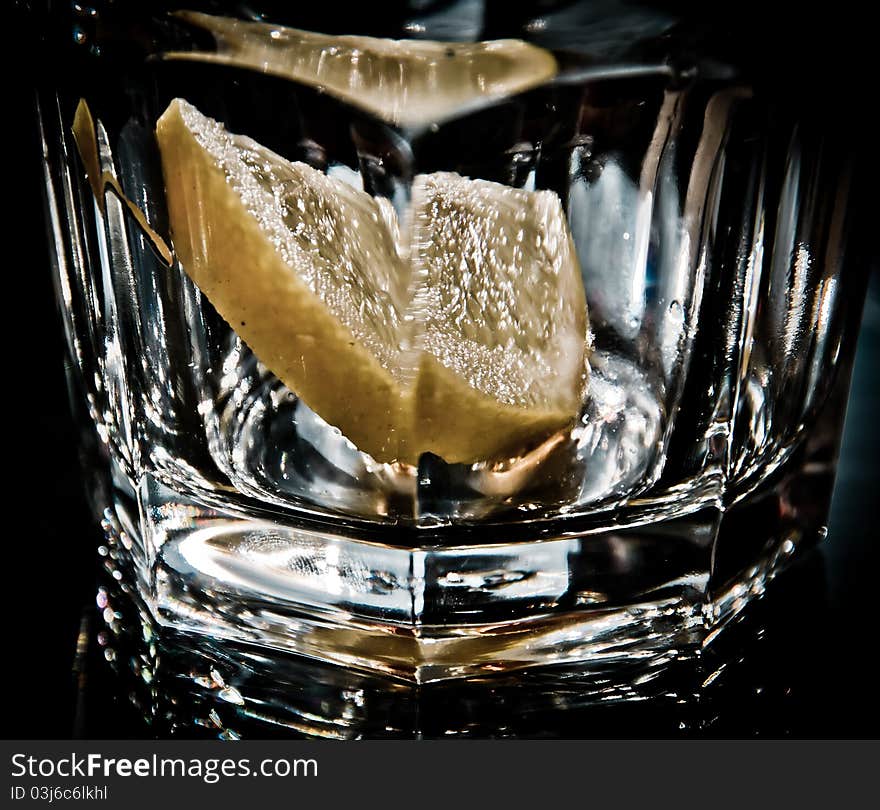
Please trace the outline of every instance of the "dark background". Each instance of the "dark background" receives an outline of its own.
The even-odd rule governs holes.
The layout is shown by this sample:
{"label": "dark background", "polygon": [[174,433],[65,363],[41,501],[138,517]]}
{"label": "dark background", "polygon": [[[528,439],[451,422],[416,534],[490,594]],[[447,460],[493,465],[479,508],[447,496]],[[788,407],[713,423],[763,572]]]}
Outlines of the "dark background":
{"label": "dark background", "polygon": [[[23,52],[11,67],[4,119],[6,168],[6,290],[4,309],[8,328],[5,381],[6,473],[4,484],[6,526],[3,565],[3,706],[0,736],[8,738],[68,738],[75,734],[103,737],[139,736],[144,733],[102,660],[90,653],[76,660],[76,643],[83,618],[95,619],[96,552],[102,535],[87,507],[64,379],[62,336],[53,295],[41,199],[40,154],[34,129],[32,79],[39,67]],[[750,650],[740,677],[734,677],[719,697],[700,733],[717,736],[875,737],[880,713],[875,662],[878,581],[876,529],[880,443],[880,286],[874,250],[861,253],[873,267],[855,367],[828,538],[819,551],[809,554],[773,585],[760,610],[768,630],[759,649]],[[777,68],[794,93],[828,101],[831,108],[845,112],[856,144],[867,130],[876,100],[877,70],[860,58],[867,43],[847,3],[823,12],[823,21],[800,18],[792,30],[764,16],[763,46],[780,30],[802,37],[797,49],[789,42],[775,60],[766,54],[768,72]],[[566,736],[670,736],[677,732],[667,715],[639,706],[547,721]],[[867,197],[865,223],[877,222],[878,204]],[[865,175],[877,176],[872,158],[861,167]],[[757,5],[745,4],[744,13],[756,12]],[[826,66],[819,81],[816,62]],[[803,62],[790,62],[795,51]]]}

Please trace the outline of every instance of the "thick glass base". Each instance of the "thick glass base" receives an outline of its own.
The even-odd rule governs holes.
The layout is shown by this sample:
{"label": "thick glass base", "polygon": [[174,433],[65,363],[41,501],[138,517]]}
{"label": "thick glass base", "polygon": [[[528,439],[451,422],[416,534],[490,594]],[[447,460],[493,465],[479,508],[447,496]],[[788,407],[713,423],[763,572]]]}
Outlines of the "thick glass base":
{"label": "thick glass base", "polygon": [[117,579],[106,573],[98,598],[105,615],[98,632],[90,634],[88,676],[81,722],[86,735],[101,738],[123,735],[196,738],[390,738],[525,737],[534,738],[731,737],[808,735],[820,720],[804,706],[804,695],[817,693],[835,683],[832,664],[815,659],[815,639],[831,631],[821,554],[806,553],[774,582],[763,599],[750,600],[747,608],[706,646],[646,662],[637,656],[612,662],[573,663],[421,684],[258,647],[157,627]]}
{"label": "thick glass base", "polygon": [[[775,646],[787,631],[765,633],[759,606],[770,582],[823,534],[834,464],[827,445],[795,453],[763,486],[722,510],[707,505],[690,515],[646,525],[508,545],[407,549],[254,521],[171,491],[149,479],[127,497],[117,475],[113,507],[105,510],[102,584],[97,597],[105,627],[96,635],[104,657],[119,671],[118,686],[147,724],[143,733],[161,736],[291,736],[324,737],[573,736],[618,734],[619,717],[648,711],[662,735],[712,734],[718,719],[714,700],[729,681],[748,696],[763,691],[766,666],[748,650],[764,640]],[[810,609],[817,584],[811,581],[797,610]]]}
{"label": "thick glass base", "polygon": [[791,503],[793,480],[810,499],[803,465],[796,465],[796,475],[784,475],[726,510],[707,502],[692,512],[643,524],[549,534],[542,526],[533,541],[497,542],[498,526],[486,528],[488,542],[465,545],[392,545],[351,536],[345,525],[300,521],[295,525],[215,506],[206,498],[170,490],[148,475],[128,494],[121,476],[116,475],[115,506],[105,511],[104,527],[120,579],[130,580],[154,629],[189,636],[196,647],[202,638],[299,656],[417,684],[531,668],[574,663],[646,676],[671,661],[694,654],[753,599],[802,544],[822,535],[823,527]]}
{"label": "thick glass base", "polygon": [[[446,737],[618,735],[638,711],[639,723],[667,736],[713,733],[713,723],[720,722],[714,702],[732,678],[735,688],[761,692],[766,668],[750,650],[766,636],[760,610],[754,611],[768,583],[795,558],[798,548],[788,538],[713,602],[715,613],[683,598],[604,611],[570,611],[543,622],[531,651],[524,642],[502,649],[499,627],[491,627],[485,641],[472,631],[455,652],[482,650],[484,657],[462,662],[461,677],[452,677],[449,661],[405,659],[400,646],[385,645],[385,655],[367,654],[344,642],[355,634],[341,624],[324,624],[326,645],[313,655],[267,647],[262,640],[239,641],[243,631],[214,623],[212,633],[180,628],[202,622],[178,603],[179,612],[156,620],[129,579],[131,555],[124,547],[125,535],[112,529],[102,550],[104,573],[97,598],[105,627],[96,635],[104,657],[118,671],[113,686],[145,723],[143,734],[194,737],[320,737],[333,739]],[[371,636],[367,627],[362,636],[376,647],[392,634],[376,622]],[[431,641],[414,631],[409,637],[410,650],[431,650]],[[287,638],[300,640],[304,625],[291,622]],[[552,631],[565,642],[554,652],[547,642]],[[357,661],[355,666],[326,662],[330,655]],[[524,667],[527,660],[544,665]]]}

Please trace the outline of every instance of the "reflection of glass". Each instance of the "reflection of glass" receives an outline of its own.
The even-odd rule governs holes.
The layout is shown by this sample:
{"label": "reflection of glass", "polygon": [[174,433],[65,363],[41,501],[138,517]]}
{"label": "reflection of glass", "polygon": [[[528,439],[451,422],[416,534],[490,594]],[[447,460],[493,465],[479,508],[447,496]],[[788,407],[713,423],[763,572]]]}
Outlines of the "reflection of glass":
{"label": "reflection of glass", "polygon": [[[663,664],[674,650],[696,646],[763,589],[770,573],[823,528],[863,277],[846,259],[852,167],[817,131],[777,108],[732,67],[702,58],[681,21],[646,17],[640,40],[614,36],[612,14],[598,43],[584,22],[555,12],[506,29],[493,13],[470,39],[516,39],[510,60],[487,75],[481,47],[324,38],[290,31],[301,22],[267,9],[259,24],[220,17],[98,6],[54,17],[56,82],[39,96],[50,223],[57,253],[57,277],[78,392],[100,437],[104,519],[124,568],[158,629],[273,649],[421,682],[555,663],[584,662],[624,670],[635,661]],[[237,332],[179,263],[168,267],[121,198],[143,214],[160,242],[169,242],[169,215],[155,123],[176,97],[277,156],[276,176],[294,161],[373,201],[389,234],[405,234],[413,216],[412,187],[456,173],[465,189],[489,189],[483,209],[458,214],[467,227],[501,243],[507,200],[553,200],[565,223],[536,235],[574,246],[589,317],[589,376],[572,419],[477,461],[442,458],[458,427],[479,438],[497,425],[452,397],[432,412],[438,436],[422,442],[415,458],[371,457],[325,420],[326,398],[306,406]],[[423,293],[445,286],[482,346],[498,346],[505,323],[473,289],[517,314],[547,289],[486,282],[486,269],[472,254],[458,256],[476,282],[457,286],[442,274]],[[393,37],[439,38],[427,14],[386,25]],[[87,102],[95,128],[75,143],[70,130],[80,98]],[[548,330],[577,303],[573,291],[542,308]],[[306,197],[270,181],[262,190],[292,206]],[[196,188],[192,214],[215,209],[217,200]],[[511,351],[536,339],[524,328],[509,335]],[[420,106],[409,108],[399,100],[408,87],[419,88]],[[398,377],[409,385],[415,367],[395,360]],[[465,65],[445,80],[441,56]],[[418,239],[400,252],[419,268]],[[367,396],[355,387],[338,393],[343,404]],[[350,225],[345,238],[369,239],[362,224]],[[92,193],[98,173],[116,190]],[[317,355],[329,374],[343,359]],[[406,302],[402,310],[417,321],[422,311]],[[417,346],[424,357],[437,347],[428,339]],[[228,259],[214,251],[205,264]],[[440,230],[454,219],[430,220]]]}
{"label": "reflection of glass", "polygon": [[[143,607],[139,608],[112,577],[114,544],[111,536],[98,601],[104,617],[91,644],[81,726],[87,737],[125,734],[234,739],[241,737],[401,738],[570,737],[579,738],[804,736],[812,731],[847,727],[844,716],[819,718],[805,708],[816,695],[829,695],[826,706],[839,699],[835,663],[815,656],[815,637],[833,631],[833,612],[829,612],[821,556],[814,553],[783,574],[766,598],[751,606],[701,654],[683,649],[649,661],[636,656],[607,663],[597,660],[486,677],[459,678],[419,685],[235,642],[198,639],[175,631],[157,630]],[[111,664],[114,679],[106,677],[104,659]]]}

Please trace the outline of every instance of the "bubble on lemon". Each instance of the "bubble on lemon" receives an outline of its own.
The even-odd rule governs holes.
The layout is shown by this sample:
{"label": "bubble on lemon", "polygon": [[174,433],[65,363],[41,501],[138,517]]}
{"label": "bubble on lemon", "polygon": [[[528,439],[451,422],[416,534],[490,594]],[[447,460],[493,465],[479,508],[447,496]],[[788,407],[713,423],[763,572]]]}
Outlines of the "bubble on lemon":
{"label": "bubble on lemon", "polygon": [[580,274],[562,207],[553,192],[528,192],[444,172],[415,177],[411,210],[401,233],[388,203],[300,163],[290,162],[248,138],[232,134],[184,101],[174,100],[157,125],[173,240],[180,264],[211,303],[268,368],[317,413],[378,461],[416,463],[421,453],[432,452],[450,462],[470,462],[514,453],[571,423],[579,410],[586,377],[586,307]]}
{"label": "bubble on lemon", "polygon": [[512,39],[470,43],[386,39],[361,36],[334,36],[266,23],[250,22],[183,10],[174,16],[212,34],[216,42],[216,52],[178,51],[164,53],[163,58],[227,64],[274,75],[315,87],[392,123],[412,127],[434,123],[487,102],[523,91],[551,79],[559,70],[552,53],[523,41]]}

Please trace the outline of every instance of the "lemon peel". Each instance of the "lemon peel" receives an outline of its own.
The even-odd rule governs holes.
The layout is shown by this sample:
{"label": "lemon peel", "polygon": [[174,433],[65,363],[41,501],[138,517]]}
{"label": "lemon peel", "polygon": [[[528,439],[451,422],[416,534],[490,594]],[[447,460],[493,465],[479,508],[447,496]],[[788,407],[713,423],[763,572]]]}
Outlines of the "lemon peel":
{"label": "lemon peel", "polygon": [[417,40],[397,40],[360,36],[334,36],[266,23],[244,21],[192,11],[177,12],[174,16],[213,35],[217,51],[170,51],[163,54],[165,59],[221,64],[245,68],[310,85],[394,124],[413,128],[435,123],[490,101],[519,93],[549,80],[559,71],[551,52],[517,39],[470,43]]}

